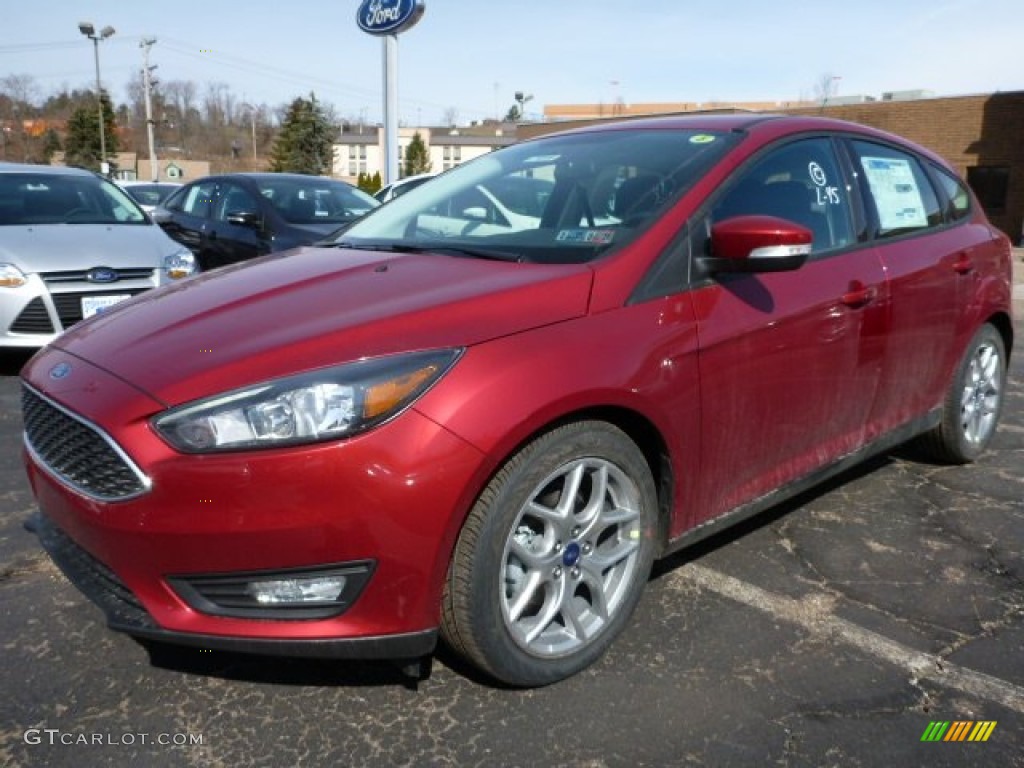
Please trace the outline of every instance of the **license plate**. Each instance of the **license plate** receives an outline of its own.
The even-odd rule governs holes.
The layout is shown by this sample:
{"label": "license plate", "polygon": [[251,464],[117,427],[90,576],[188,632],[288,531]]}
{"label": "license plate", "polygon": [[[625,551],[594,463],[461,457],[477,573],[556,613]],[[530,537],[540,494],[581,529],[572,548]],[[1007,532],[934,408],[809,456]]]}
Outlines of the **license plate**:
{"label": "license plate", "polygon": [[82,313],[83,319],[88,318],[104,311],[110,307],[131,297],[128,293],[123,295],[85,296],[82,299]]}

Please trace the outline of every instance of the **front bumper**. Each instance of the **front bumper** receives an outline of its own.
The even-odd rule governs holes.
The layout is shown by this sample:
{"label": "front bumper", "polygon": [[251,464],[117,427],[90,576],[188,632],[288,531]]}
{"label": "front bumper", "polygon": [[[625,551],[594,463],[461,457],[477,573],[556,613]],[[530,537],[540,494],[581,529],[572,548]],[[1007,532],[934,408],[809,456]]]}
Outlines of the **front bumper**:
{"label": "front bumper", "polygon": [[26,523],[26,528],[36,534],[45,550],[68,579],[104,612],[109,628],[145,639],[213,650],[296,657],[352,659],[397,659],[414,658],[430,654],[438,641],[436,629],[392,635],[337,639],[333,638],[295,640],[233,637],[167,630],[158,625],[142,604],[114,573],[87,553],[38,511]]}
{"label": "front bumper", "polygon": [[132,268],[117,271],[125,276],[120,281],[103,285],[87,282],[85,272],[30,274],[27,283],[21,287],[0,289],[0,347],[23,348],[40,348],[50,343],[64,331],[82,320],[84,311],[83,299],[105,297],[131,297],[160,286],[164,282],[161,269]]}
{"label": "front bumper", "polygon": [[[101,370],[51,349],[31,361],[24,376],[42,395],[109,436],[144,473],[150,484],[145,492],[119,500],[99,498],[63,480],[31,449],[23,452],[28,475],[41,515],[34,524],[45,548],[79,588],[102,607],[112,628],[138,636],[197,646],[284,655],[406,658],[430,652],[436,640],[441,592],[449,557],[483,454],[412,408],[388,424],[349,440],[284,449],[188,456],[174,451],[156,435],[148,422],[160,405]],[[372,563],[372,574],[343,612],[328,617],[282,612],[272,617],[248,618],[202,610],[180,587],[182,580],[359,563]],[[75,366],[71,375],[56,382],[49,379],[55,365],[66,358]]]}

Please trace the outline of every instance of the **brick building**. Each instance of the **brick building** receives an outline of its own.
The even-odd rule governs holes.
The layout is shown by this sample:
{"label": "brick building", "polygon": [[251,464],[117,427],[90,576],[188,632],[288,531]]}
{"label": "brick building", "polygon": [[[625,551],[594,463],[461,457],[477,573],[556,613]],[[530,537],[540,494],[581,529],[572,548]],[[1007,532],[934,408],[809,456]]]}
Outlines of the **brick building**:
{"label": "brick building", "polygon": [[[822,112],[828,116],[860,123],[901,135],[930,149],[950,162],[975,191],[992,223],[1008,234],[1015,244],[1020,243],[1024,232],[1024,91],[994,94],[898,101],[878,101],[845,105],[830,105]],[[798,108],[785,111],[791,114],[822,114],[821,108]]]}
{"label": "brick building", "polygon": [[[786,114],[819,114],[860,123],[898,134],[932,150],[950,162],[975,191],[992,222],[1010,236],[1014,243],[1021,243],[1024,235],[1024,91],[953,97],[863,101],[859,103],[822,106],[782,106],[769,111]],[[569,121],[519,126],[518,139],[523,139],[589,123],[595,119],[579,119]],[[643,105],[650,108],[647,114],[686,113],[692,109],[668,110],[659,107],[679,105]],[[628,119],[639,116],[634,109],[624,110],[610,119]]]}

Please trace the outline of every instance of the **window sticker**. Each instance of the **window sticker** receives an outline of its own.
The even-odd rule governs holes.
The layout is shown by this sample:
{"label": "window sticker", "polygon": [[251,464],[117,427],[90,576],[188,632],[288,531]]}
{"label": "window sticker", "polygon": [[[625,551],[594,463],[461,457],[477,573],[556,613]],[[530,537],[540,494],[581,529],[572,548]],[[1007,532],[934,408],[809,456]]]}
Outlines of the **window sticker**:
{"label": "window sticker", "polygon": [[576,229],[574,230],[562,230],[557,233],[556,237],[556,241],[563,242],[596,245],[606,245],[611,243],[614,237],[614,230],[607,229],[599,230]]}
{"label": "window sticker", "polygon": [[693,136],[688,141],[693,144],[705,144],[709,143],[714,142],[716,138],[714,135],[702,134],[698,134]]}
{"label": "window sticker", "polygon": [[808,164],[808,172],[811,179],[814,184],[817,197],[817,203],[819,206],[826,205],[840,205],[841,199],[838,187],[829,185],[826,172],[821,165],[813,161]]}
{"label": "window sticker", "polygon": [[909,160],[902,158],[884,158],[863,156],[861,159],[878,211],[881,227],[886,230],[921,227],[926,227],[928,222],[922,195]]}

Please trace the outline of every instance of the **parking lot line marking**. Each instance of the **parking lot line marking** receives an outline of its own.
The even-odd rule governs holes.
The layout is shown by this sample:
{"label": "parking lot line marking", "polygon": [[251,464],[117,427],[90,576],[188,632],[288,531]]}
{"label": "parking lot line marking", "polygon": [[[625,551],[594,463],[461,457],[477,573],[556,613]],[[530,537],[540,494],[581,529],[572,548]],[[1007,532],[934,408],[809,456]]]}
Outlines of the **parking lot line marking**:
{"label": "parking lot line marking", "polygon": [[923,679],[993,702],[1019,713],[1024,713],[1024,688],[986,674],[959,666],[941,658],[921,652],[832,614],[821,601],[812,599],[798,600],[771,593],[741,580],[700,565],[691,563],[671,574],[669,583],[687,582],[804,628],[814,635],[837,640],[907,670],[916,678]]}

